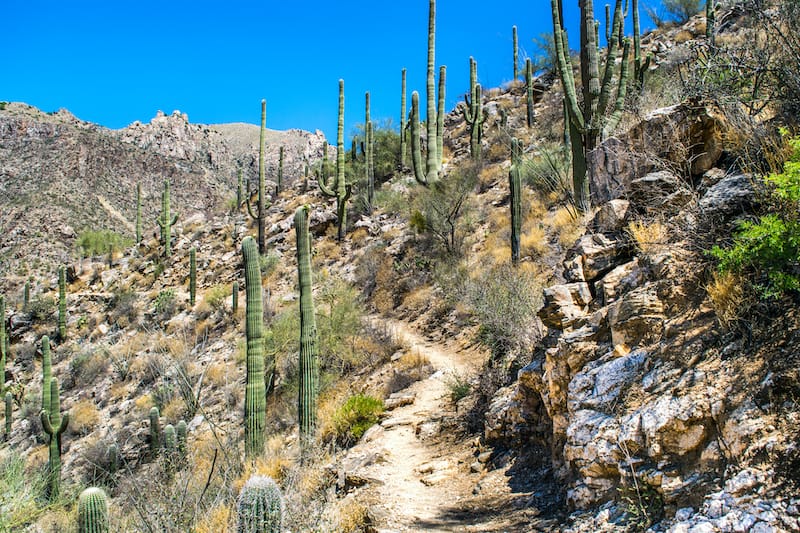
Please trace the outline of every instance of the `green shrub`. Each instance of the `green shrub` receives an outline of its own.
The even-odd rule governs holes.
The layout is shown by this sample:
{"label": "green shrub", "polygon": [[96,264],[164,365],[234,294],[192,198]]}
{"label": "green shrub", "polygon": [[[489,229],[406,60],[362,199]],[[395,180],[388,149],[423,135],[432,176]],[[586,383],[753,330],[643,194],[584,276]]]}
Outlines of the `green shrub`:
{"label": "green shrub", "polygon": [[176,310],[176,300],[175,291],[172,289],[164,289],[157,295],[154,305],[155,311],[157,315],[161,320],[165,320],[173,316]]}
{"label": "green shrub", "polygon": [[88,230],[81,233],[76,241],[76,245],[86,257],[96,256],[112,252],[117,252],[131,245],[133,240],[109,230]]}
{"label": "green shrub", "polygon": [[800,290],[800,215],[800,137],[788,141],[793,152],[781,173],[773,173],[763,179],[771,188],[771,200],[769,212],[759,217],[758,221],[742,221],[734,234],[732,246],[725,248],[714,246],[710,254],[718,260],[720,271],[747,274],[756,290],[765,298],[776,297],[786,292]]}
{"label": "green shrub", "polygon": [[205,301],[213,311],[218,312],[224,310],[227,299],[231,293],[231,288],[224,285],[216,285],[207,291],[204,296]]}
{"label": "green shrub", "polygon": [[94,383],[99,375],[105,372],[108,366],[108,358],[105,352],[99,350],[97,351],[84,351],[75,356],[70,362],[69,368],[73,387],[84,387]]}
{"label": "green shrub", "polygon": [[272,252],[269,252],[265,254],[260,256],[260,269],[262,277],[269,276],[276,268],[280,258],[278,255]]}
{"label": "green shrub", "polygon": [[29,304],[28,310],[33,321],[40,322],[47,320],[56,310],[56,299],[52,296],[39,296],[39,297],[32,299]]}
{"label": "green shrub", "polygon": [[378,421],[378,417],[384,410],[383,401],[368,395],[358,394],[350,397],[334,414],[333,419],[337,441],[344,445],[349,445],[355,443],[373,425]]}
{"label": "green shrub", "polygon": [[450,401],[455,404],[460,400],[468,396],[472,390],[472,386],[467,377],[461,374],[453,374],[446,379],[445,383],[448,388]]}

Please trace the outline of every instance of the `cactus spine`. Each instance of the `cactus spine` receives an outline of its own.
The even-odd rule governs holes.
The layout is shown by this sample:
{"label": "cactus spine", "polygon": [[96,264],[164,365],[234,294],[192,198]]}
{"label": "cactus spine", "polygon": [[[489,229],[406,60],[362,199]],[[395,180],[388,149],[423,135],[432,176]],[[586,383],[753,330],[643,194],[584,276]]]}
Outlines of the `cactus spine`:
{"label": "cactus spine", "polygon": [[282,145],[279,150],[279,162],[277,178],[276,189],[276,196],[282,189],[283,172],[284,160],[284,148]]}
{"label": "cactus spine", "polygon": [[142,239],[142,228],[141,205],[141,184],[137,182],[136,189],[136,221],[135,230],[136,242],[137,244],[141,243]]}
{"label": "cactus spine", "polygon": [[366,202],[367,212],[371,213],[373,207],[374,195],[374,140],[373,125],[370,116],[370,93],[366,92],[365,134],[365,142],[364,146],[365,160],[365,169],[367,185],[367,193]]}
{"label": "cactus spine", "polygon": [[171,217],[170,208],[170,186],[168,180],[164,180],[164,190],[162,193],[162,207],[160,215],[156,222],[160,226],[161,240],[164,245],[165,258],[169,258],[171,255],[171,229],[173,225],[175,225],[178,219],[178,213]]}
{"label": "cactus spine", "polygon": [[259,253],[264,254],[266,251],[266,210],[269,206],[266,199],[265,182],[265,158],[266,120],[266,100],[262,99],[261,104],[261,119],[259,149],[259,174],[257,215],[252,211],[252,207],[250,203],[249,194],[247,200],[247,208],[250,215],[258,224],[258,245]]}
{"label": "cactus spine", "polygon": [[106,494],[101,488],[91,487],[84,490],[80,495],[78,501],[78,533],[109,533],[109,514]]}
{"label": "cactus spine", "polygon": [[150,410],[149,415],[150,441],[150,445],[149,449],[152,457],[157,456],[161,445],[161,440],[160,413],[158,407],[153,406]]}
{"label": "cactus spine", "polygon": [[514,24],[512,27],[513,54],[513,80],[515,81],[519,78],[518,67],[519,63],[518,56],[518,39],[517,28]]}
{"label": "cactus spine", "polygon": [[264,375],[263,321],[262,290],[258,250],[252,237],[247,237],[241,242],[245,273],[246,305],[246,329],[247,345],[246,368],[245,425],[245,452],[248,459],[258,456],[264,452],[266,417],[265,419],[266,399]]}
{"label": "cactus spine", "polygon": [[[577,209],[584,213],[590,209],[588,154],[597,147],[601,138],[616,127],[622,115],[628,80],[628,58],[631,44],[626,40],[622,40],[623,23],[621,0],[617,0],[612,26],[612,32],[605,60],[605,68],[601,79],[599,53],[592,0],[581,0],[579,4],[581,18],[580,47],[581,76],[583,95],[582,103],[576,95],[575,84],[570,58],[567,35],[562,16],[562,0],[551,0],[555,44],[559,72],[564,90],[568,118],[572,158],[574,203]],[[620,42],[624,42],[621,69],[618,77],[617,96],[612,109],[608,112],[616,66],[616,60]]]}
{"label": "cactus spine", "polygon": [[487,112],[483,107],[481,101],[481,86],[477,82],[477,62],[470,56],[470,88],[469,95],[465,95],[465,102],[460,104],[459,108],[467,124],[470,128],[470,151],[473,159],[479,160],[481,156],[481,146],[483,125],[487,117]]}
{"label": "cactus spine", "polygon": [[527,127],[533,127],[535,120],[535,113],[534,84],[533,67],[530,58],[527,58],[525,68],[526,95],[527,113]]}
{"label": "cactus spine", "polygon": [[52,376],[50,344],[48,336],[43,336],[41,341],[42,345],[42,370],[43,374],[42,393],[42,410],[49,412],[50,410],[50,384]]}
{"label": "cactus spine", "polygon": [[401,71],[401,103],[400,126],[400,156],[399,160],[401,169],[406,167],[406,162],[407,141],[406,122],[406,70],[404,67]]}
{"label": "cactus spine", "polygon": [[196,250],[193,246],[190,250],[190,277],[189,281],[190,303],[191,307],[195,305],[196,297]]}
{"label": "cactus spine", "polygon": [[422,168],[420,128],[419,95],[415,90],[412,94],[411,117],[411,136],[412,164],[416,180],[424,186],[429,186],[436,182],[441,168],[441,142],[440,137],[443,133],[444,107],[444,81],[445,67],[441,66],[439,82],[439,110],[437,115],[435,88],[435,0],[429,0],[428,38],[426,95],[427,101],[427,112],[426,121],[428,150],[427,151],[425,169]]}
{"label": "cactus spine", "polygon": [[58,319],[58,325],[59,339],[62,343],[66,338],[66,270],[63,265],[58,269],[59,281],[59,296]]}
{"label": "cactus spine", "polygon": [[7,441],[11,438],[10,437],[12,426],[12,418],[13,402],[13,398],[10,392],[5,392],[5,437]]}
{"label": "cactus spine", "polygon": [[298,280],[300,291],[300,330],[299,383],[299,395],[298,406],[301,441],[312,438],[316,421],[316,407],[318,376],[317,347],[317,331],[315,321],[311,274],[311,248],[308,228],[309,206],[303,206],[297,209],[294,219],[296,234],[298,270]]}
{"label": "cactus spine", "polygon": [[338,223],[337,240],[341,242],[344,238],[346,230],[346,205],[347,201],[350,197],[352,190],[350,185],[346,183],[345,170],[344,129],[344,81],[340,78],[339,85],[338,122],[337,133],[337,150],[336,177],[333,183],[329,185],[323,181],[319,182],[320,190],[327,196],[336,198],[337,204],[337,215]]}
{"label": "cactus spine", "polygon": [[232,313],[235,314],[238,312],[238,300],[239,286],[238,282],[233,282],[232,287]]}
{"label": "cactus spine", "polygon": [[237,533],[281,533],[282,529],[283,501],[280,490],[275,482],[271,478],[257,475],[249,478],[243,487],[238,499],[237,508],[238,520]]}
{"label": "cactus spine", "polygon": [[5,370],[7,354],[6,335],[6,331],[5,327],[6,323],[5,312],[5,302],[4,297],[0,294],[0,395],[4,391],[5,383]]}
{"label": "cactus spine", "polygon": [[59,398],[60,394],[57,378],[51,378],[49,390],[50,394],[50,409],[49,413],[43,409],[40,413],[40,418],[44,432],[49,436],[49,461],[48,466],[49,496],[52,501],[58,497],[60,490],[61,456],[61,451],[62,435],[68,426],[69,420],[69,413],[60,414],[60,402]]}
{"label": "cactus spine", "polygon": [[511,217],[511,240],[512,262],[515,266],[519,261],[520,255],[520,239],[522,219],[521,204],[521,181],[520,176],[521,154],[521,144],[516,138],[512,138],[511,145],[511,156],[512,164],[509,173],[510,205]]}

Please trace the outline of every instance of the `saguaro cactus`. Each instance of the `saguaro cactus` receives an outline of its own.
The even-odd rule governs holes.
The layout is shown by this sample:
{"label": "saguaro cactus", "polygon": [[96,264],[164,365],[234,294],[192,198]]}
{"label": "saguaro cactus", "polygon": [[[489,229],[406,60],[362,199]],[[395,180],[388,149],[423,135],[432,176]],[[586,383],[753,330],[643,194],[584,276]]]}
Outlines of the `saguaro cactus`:
{"label": "saguaro cactus", "polygon": [[513,54],[513,80],[516,81],[519,75],[518,72],[518,67],[519,63],[518,56],[518,39],[517,28],[514,24],[512,27]]}
{"label": "saguaro cactus", "polygon": [[284,146],[281,146],[279,150],[279,163],[277,176],[276,191],[276,196],[282,189],[283,170],[284,162]]}
{"label": "saguaro cactus", "polygon": [[112,443],[108,446],[107,451],[107,462],[108,466],[107,470],[108,474],[113,475],[118,471],[119,465],[119,451],[117,445]]}
{"label": "saguaro cactus", "polygon": [[238,300],[239,286],[238,282],[233,282],[232,287],[232,313],[235,314],[238,312]]}
{"label": "saguaro cactus", "polygon": [[59,340],[62,342],[66,339],[66,269],[63,265],[58,269],[59,281],[59,296],[58,319]]}
{"label": "saguaro cactus", "polygon": [[178,213],[171,217],[170,206],[170,189],[169,180],[164,180],[164,189],[162,193],[162,208],[157,223],[160,226],[161,240],[164,245],[165,258],[171,257],[171,227],[176,224],[178,219]]}
{"label": "saguaro cactus", "polygon": [[185,459],[187,451],[187,438],[188,428],[187,424],[184,420],[180,420],[175,427],[176,435],[176,441],[177,451],[180,459]]}
{"label": "saguaro cactus", "polygon": [[[605,68],[601,79],[599,53],[592,0],[580,0],[580,55],[583,98],[582,102],[577,98],[569,51],[567,35],[562,16],[561,0],[551,0],[555,45],[558,63],[558,68],[565,94],[572,156],[573,191],[576,208],[582,212],[587,212],[590,206],[588,154],[596,148],[603,136],[616,127],[622,115],[628,78],[629,41],[621,39],[623,22],[621,0],[617,0],[612,26],[612,32],[605,60]],[[617,97],[613,107],[609,110],[617,57],[620,42],[624,42],[622,59],[617,88]]]}
{"label": "saguaro cactus", "polygon": [[193,246],[190,250],[190,272],[189,281],[190,303],[191,307],[195,305],[196,297],[196,250]]}
{"label": "saguaro cactus", "polygon": [[247,208],[250,215],[258,224],[258,245],[259,253],[263,254],[266,253],[266,211],[269,206],[266,199],[265,180],[265,155],[266,123],[266,100],[262,99],[261,104],[261,119],[259,149],[259,174],[257,215],[253,212],[249,195],[247,197]]}
{"label": "saguaro cactus", "polygon": [[50,412],[50,384],[52,376],[51,363],[52,365],[49,338],[48,336],[43,336],[41,341],[42,349],[42,371],[43,375],[42,390],[42,410]]}
{"label": "saguaro cactus", "polygon": [[5,439],[9,441],[12,427],[12,421],[13,399],[11,392],[6,392],[4,397],[5,401]]}
{"label": "saguaro cactus", "polygon": [[158,407],[155,406],[150,409],[149,414],[150,444],[149,448],[151,456],[154,457],[158,455],[161,446],[162,438],[162,433],[160,425],[160,413]]}
{"label": "saguaro cactus", "polygon": [[401,103],[400,126],[400,156],[399,160],[401,169],[406,167],[406,162],[407,140],[406,123],[406,70],[404,67],[401,71]]}
{"label": "saguaro cactus", "polygon": [[[652,55],[648,54],[646,59],[642,62],[641,51],[641,43],[640,20],[639,15],[638,0],[632,0],[633,35],[634,55],[634,76],[635,82],[640,90],[643,87],[645,74],[648,70],[652,59]],[[706,29],[708,36],[708,25]]]}
{"label": "saguaro cactus", "polygon": [[470,88],[469,95],[465,95],[465,102],[460,104],[459,107],[466,123],[470,128],[470,149],[472,158],[476,160],[480,159],[481,155],[481,146],[483,125],[487,117],[487,113],[481,102],[481,86],[477,82],[477,62],[470,56]]}
{"label": "saguaro cactus", "polygon": [[168,454],[172,454],[176,451],[177,447],[177,440],[175,427],[171,424],[167,424],[164,428],[164,447]]}
{"label": "saguaro cactus", "polygon": [[245,417],[245,453],[248,458],[253,458],[263,453],[265,440],[266,412],[266,397],[264,375],[263,319],[262,290],[258,249],[252,237],[246,237],[242,244],[245,275],[246,303],[246,335],[247,339]]}
{"label": "saguaro cactus", "polygon": [[242,204],[244,200],[243,196],[244,192],[243,173],[241,168],[239,168],[237,174],[237,210]]}
{"label": "saguaro cactus", "polygon": [[282,529],[283,501],[279,487],[271,478],[264,476],[251,476],[243,487],[238,499],[237,510],[238,518],[237,533],[281,533]]}
{"label": "saguaro cactus", "polygon": [[106,494],[101,488],[95,487],[91,487],[84,490],[79,496],[77,509],[78,515],[78,533],[109,533],[109,514]]}
{"label": "saguaro cactus", "polygon": [[27,311],[29,306],[30,298],[30,281],[26,281],[24,285],[23,294],[23,311]]}
{"label": "saguaro cactus", "polygon": [[48,493],[51,500],[57,499],[60,491],[61,451],[62,435],[68,426],[69,420],[69,413],[60,414],[60,393],[57,378],[51,378],[50,385],[50,409],[49,413],[43,409],[40,413],[40,418],[44,432],[49,436],[49,452],[48,475],[49,489]]}
{"label": "saguaro cactus", "polygon": [[136,215],[135,230],[136,242],[137,244],[141,243],[142,239],[142,228],[141,205],[141,184],[137,182],[136,189]]}
{"label": "saguaro cactus", "polygon": [[[715,36],[716,14],[717,3],[713,0],[706,0],[706,38],[712,46],[715,46]],[[636,0],[634,0],[634,6],[636,6]]]}
{"label": "saguaro cactus", "polygon": [[336,198],[337,206],[337,215],[338,223],[337,240],[342,241],[345,235],[347,226],[346,217],[347,213],[346,208],[346,204],[351,195],[352,190],[350,185],[346,183],[345,172],[344,127],[344,81],[340,79],[339,84],[338,122],[337,133],[337,151],[336,178],[330,185],[323,180],[318,181],[321,192],[327,196]]}
{"label": "saguaro cactus", "polygon": [[421,152],[419,96],[415,90],[412,94],[411,117],[411,134],[412,164],[416,180],[424,186],[429,186],[437,181],[442,162],[442,141],[444,114],[444,104],[445,66],[440,67],[439,82],[439,109],[437,114],[435,88],[435,0],[429,0],[428,39],[426,96],[427,100],[427,112],[426,121],[428,150],[427,151],[425,168],[423,171]]}
{"label": "saguaro cactus", "polygon": [[300,292],[300,345],[299,368],[299,393],[298,408],[301,440],[309,439],[313,434],[315,426],[318,379],[317,344],[317,336],[312,289],[311,270],[311,248],[308,228],[309,206],[303,206],[297,209],[294,219],[296,234],[298,274],[298,280]]}
{"label": "saguaro cactus", "polygon": [[533,69],[531,59],[527,57],[525,68],[526,95],[527,115],[527,127],[533,127],[535,120],[535,114],[534,83]]}
{"label": "saguaro cactus", "polygon": [[5,313],[5,302],[4,297],[0,294],[0,395],[4,391],[5,383],[5,370],[7,353],[6,344],[6,331],[5,326],[6,322]]}
{"label": "saguaro cactus", "polygon": [[511,240],[512,262],[515,266],[519,261],[520,255],[520,238],[522,221],[521,202],[521,181],[520,176],[521,154],[521,144],[516,138],[512,138],[511,145],[511,157],[512,163],[509,173],[510,205],[511,225]]}
{"label": "saguaro cactus", "polygon": [[364,145],[365,163],[365,172],[367,184],[367,194],[366,203],[368,212],[372,211],[374,196],[374,140],[373,125],[370,116],[370,94],[367,90],[366,95],[365,130],[365,141]]}

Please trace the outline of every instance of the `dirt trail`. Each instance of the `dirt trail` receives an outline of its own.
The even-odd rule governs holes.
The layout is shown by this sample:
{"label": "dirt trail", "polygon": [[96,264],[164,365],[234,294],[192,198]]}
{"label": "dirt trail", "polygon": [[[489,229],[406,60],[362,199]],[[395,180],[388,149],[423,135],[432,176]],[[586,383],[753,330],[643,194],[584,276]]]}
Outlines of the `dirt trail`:
{"label": "dirt trail", "polygon": [[440,431],[444,417],[454,415],[450,404],[448,382],[456,375],[474,375],[480,366],[481,356],[473,351],[453,349],[424,339],[408,325],[400,321],[380,319],[380,321],[393,330],[396,337],[406,348],[407,352],[418,352],[429,360],[435,371],[431,376],[410,386],[404,393],[414,394],[413,404],[395,408],[361,446],[380,457],[367,468],[369,478],[376,481],[372,490],[382,523],[379,531],[383,533],[414,531],[439,532],[464,531],[441,518],[470,493],[475,483],[468,480],[469,466],[463,463],[470,457],[469,444],[454,447],[442,442]]}

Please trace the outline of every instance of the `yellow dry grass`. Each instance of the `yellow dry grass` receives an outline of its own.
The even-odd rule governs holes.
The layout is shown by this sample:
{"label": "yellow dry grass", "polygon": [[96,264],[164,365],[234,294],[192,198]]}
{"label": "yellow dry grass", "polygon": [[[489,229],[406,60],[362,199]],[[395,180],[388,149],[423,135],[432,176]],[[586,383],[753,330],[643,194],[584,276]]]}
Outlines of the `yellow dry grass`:
{"label": "yellow dry grass", "polygon": [[415,349],[402,355],[397,361],[397,365],[400,370],[408,370],[421,368],[430,365],[430,361],[426,356]]}
{"label": "yellow dry grass", "polygon": [[336,430],[334,422],[334,415],[349,395],[349,390],[346,382],[340,382],[320,394],[318,401],[317,419],[319,424],[318,432],[322,441],[327,441],[333,438],[336,434]]}
{"label": "yellow dry grass", "polygon": [[634,221],[629,224],[626,231],[635,243],[638,250],[642,253],[647,255],[655,253],[662,249],[668,240],[668,233],[667,229],[662,223],[655,221],[648,223],[641,221]]}
{"label": "yellow dry grass", "polygon": [[744,308],[743,304],[745,296],[744,283],[741,277],[729,272],[724,273],[714,272],[712,280],[706,287],[706,289],[717,317],[721,325],[727,328],[736,320]]}
{"label": "yellow dry grass", "polygon": [[337,505],[336,514],[336,533],[353,533],[363,531],[363,528],[370,523],[369,507],[363,502],[353,497],[344,499]]}
{"label": "yellow dry grass", "polygon": [[220,502],[198,521],[194,529],[195,533],[223,533],[232,530],[233,515],[231,507]]}
{"label": "yellow dry grass", "polygon": [[186,408],[185,403],[182,398],[176,396],[169,401],[163,408],[161,411],[161,416],[169,423],[175,424],[176,423],[183,418]]}
{"label": "yellow dry grass", "polygon": [[520,252],[522,256],[527,256],[535,257],[545,255],[549,248],[546,232],[541,226],[537,225],[523,233],[520,239]]}
{"label": "yellow dry grass", "polygon": [[546,223],[552,228],[557,237],[558,242],[564,247],[570,247],[583,233],[585,229],[580,219],[576,219],[573,211],[565,207],[561,207],[553,211],[551,211],[546,219]]}
{"label": "yellow dry grass", "polygon": [[224,386],[227,381],[227,365],[223,362],[210,364],[206,370],[204,381],[207,385],[213,388],[218,388]]}
{"label": "yellow dry grass", "polygon": [[69,426],[71,431],[80,435],[87,435],[96,427],[99,422],[99,411],[92,400],[85,399],[79,401],[72,406],[70,410],[70,417]]}

